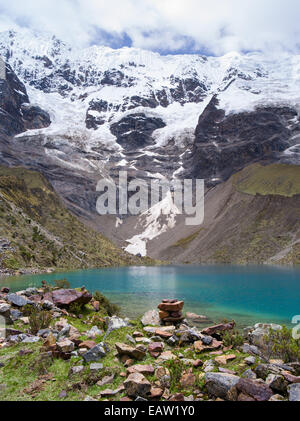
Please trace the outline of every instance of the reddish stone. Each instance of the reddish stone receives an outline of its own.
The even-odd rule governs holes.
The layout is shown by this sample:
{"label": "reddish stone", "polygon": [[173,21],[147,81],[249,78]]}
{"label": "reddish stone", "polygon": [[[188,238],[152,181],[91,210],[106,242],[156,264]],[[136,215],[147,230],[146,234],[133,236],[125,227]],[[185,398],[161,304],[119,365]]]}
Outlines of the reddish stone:
{"label": "reddish stone", "polygon": [[89,349],[89,350],[93,348],[97,345],[96,342],[89,340],[85,340],[87,341],[82,342],[79,344],[79,348],[85,348]]}
{"label": "reddish stone", "polygon": [[288,382],[293,384],[298,383],[300,383],[300,377],[295,376],[289,373],[284,372],[282,373],[284,377]]}
{"label": "reddish stone", "polygon": [[162,320],[169,317],[169,312],[161,311],[159,311],[159,316],[161,320]]}
{"label": "reddish stone", "polygon": [[159,353],[163,352],[164,347],[163,343],[159,342],[152,342],[154,343],[150,343],[148,347],[148,350],[150,354],[153,358],[156,358],[161,354]]}
{"label": "reddish stone", "polygon": [[156,387],[152,387],[150,391],[150,399],[160,399],[162,396],[164,392],[161,388]]}
{"label": "reddish stone", "polygon": [[155,335],[158,336],[159,336],[164,339],[168,339],[173,336],[173,334],[169,332],[158,329],[155,331]]}
{"label": "reddish stone", "polygon": [[10,292],[10,288],[6,287],[2,287],[1,289],[1,293],[6,294],[8,294]]}
{"label": "reddish stone", "polygon": [[198,359],[199,360],[195,360],[193,363],[193,366],[196,368],[202,367],[204,363],[202,360]]}
{"label": "reddish stone", "polygon": [[61,290],[56,290],[52,292],[52,300],[55,305],[59,307],[67,307],[71,304],[75,303],[83,305],[88,303],[92,300],[92,295],[87,291],[82,291],[80,292],[73,289],[59,289]]}
{"label": "reddish stone", "polygon": [[248,379],[242,379],[242,377],[239,381],[235,386],[237,391],[245,395],[249,396],[256,401],[268,401],[274,393],[273,392],[266,384],[260,383],[260,382]]}
{"label": "reddish stone", "polygon": [[119,400],[122,402],[130,402],[133,400],[128,397],[123,397]]}
{"label": "reddish stone", "polygon": [[235,327],[235,322],[231,322],[226,324],[221,324],[209,327],[201,331],[202,334],[210,336],[215,334],[218,333],[226,331],[231,330]]}
{"label": "reddish stone", "polygon": [[170,401],[178,401],[176,402],[182,401],[180,402],[184,401],[184,397],[185,398],[183,394],[178,393],[176,394],[171,396],[169,400]]}
{"label": "reddish stone", "polygon": [[163,311],[172,312],[177,312],[182,310],[184,305],[184,302],[182,301],[176,301],[178,302],[168,303],[162,303],[158,305],[159,310]]}
{"label": "reddish stone", "polygon": [[145,375],[150,375],[154,374],[154,369],[152,365],[136,365],[129,367],[127,370],[127,376],[134,373],[139,373]]}

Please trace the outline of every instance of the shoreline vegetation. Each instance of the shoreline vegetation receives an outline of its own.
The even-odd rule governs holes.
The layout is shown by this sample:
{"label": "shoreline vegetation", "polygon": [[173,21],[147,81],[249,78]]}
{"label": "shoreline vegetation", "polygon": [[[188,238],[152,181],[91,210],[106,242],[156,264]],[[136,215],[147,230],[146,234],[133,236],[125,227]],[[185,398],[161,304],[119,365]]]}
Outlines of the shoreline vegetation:
{"label": "shoreline vegetation", "polygon": [[147,312],[141,319],[133,320],[120,317],[120,309],[98,291],[92,294],[84,288],[71,289],[67,280],[57,280],[50,284],[43,281],[41,287],[11,293],[8,287],[2,287],[0,294],[0,318],[6,322],[5,329],[0,330],[0,401],[203,401],[207,400],[220,401],[300,401],[300,341],[293,338],[289,328],[274,324],[257,324],[240,331],[234,321],[225,320],[204,328],[207,316],[184,312],[184,301],[165,299],[158,303],[158,308]]}

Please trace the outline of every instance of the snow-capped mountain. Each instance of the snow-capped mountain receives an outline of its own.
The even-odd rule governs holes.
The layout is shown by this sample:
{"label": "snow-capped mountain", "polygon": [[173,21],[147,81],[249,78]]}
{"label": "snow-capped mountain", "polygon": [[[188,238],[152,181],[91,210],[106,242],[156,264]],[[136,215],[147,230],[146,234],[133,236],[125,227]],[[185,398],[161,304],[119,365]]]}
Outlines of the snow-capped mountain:
{"label": "snow-capped mountain", "polygon": [[[178,55],[162,56],[156,53],[132,48],[113,49],[97,46],[81,49],[68,45],[52,35],[22,30],[0,33],[0,55],[10,66],[25,85],[30,102],[50,115],[51,123],[49,127],[24,131],[14,139],[15,148],[27,148],[25,165],[44,171],[72,209],[78,213],[95,213],[95,183],[100,175],[114,177],[119,170],[129,170],[130,176],[148,180],[154,178],[205,178],[208,186],[213,186],[227,179],[232,174],[249,163],[262,160],[300,163],[300,128],[299,119],[300,89],[300,56],[284,55],[274,57],[258,53],[244,54],[233,53],[220,57],[206,57],[198,55]],[[84,178],[84,187],[77,185]],[[30,159],[29,149],[35,151]],[[39,152],[39,158],[33,156]]]}

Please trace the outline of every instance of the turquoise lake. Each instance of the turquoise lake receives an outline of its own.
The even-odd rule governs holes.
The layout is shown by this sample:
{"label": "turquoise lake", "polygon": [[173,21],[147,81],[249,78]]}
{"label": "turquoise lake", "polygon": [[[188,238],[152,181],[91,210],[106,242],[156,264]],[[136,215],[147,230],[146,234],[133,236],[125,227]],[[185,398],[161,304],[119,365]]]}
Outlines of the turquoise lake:
{"label": "turquoise lake", "polygon": [[161,299],[168,298],[175,298],[185,300],[184,310],[194,312],[208,316],[209,322],[234,319],[240,327],[259,322],[278,322],[290,325],[293,316],[300,314],[300,268],[257,266],[164,266],[162,267],[132,267],[89,270],[7,278],[0,278],[0,287],[6,285],[13,291],[21,290],[30,286],[40,286],[42,280],[51,281],[55,279],[67,279],[73,288],[84,286],[92,292],[99,290],[114,302],[120,305],[123,313],[131,317],[138,317],[147,310],[156,308]]}

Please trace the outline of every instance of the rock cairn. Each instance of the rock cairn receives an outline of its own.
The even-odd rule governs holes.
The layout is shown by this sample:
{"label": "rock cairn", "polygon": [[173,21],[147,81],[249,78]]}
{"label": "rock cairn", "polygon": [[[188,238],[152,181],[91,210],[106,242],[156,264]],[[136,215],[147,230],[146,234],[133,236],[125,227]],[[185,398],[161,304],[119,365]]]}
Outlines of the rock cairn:
{"label": "rock cairn", "polygon": [[183,321],[184,317],[182,311],[184,305],[184,301],[165,299],[158,306],[159,312],[159,316],[162,323],[163,324],[171,325],[172,324],[177,324]]}

